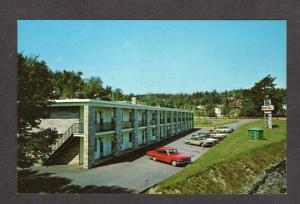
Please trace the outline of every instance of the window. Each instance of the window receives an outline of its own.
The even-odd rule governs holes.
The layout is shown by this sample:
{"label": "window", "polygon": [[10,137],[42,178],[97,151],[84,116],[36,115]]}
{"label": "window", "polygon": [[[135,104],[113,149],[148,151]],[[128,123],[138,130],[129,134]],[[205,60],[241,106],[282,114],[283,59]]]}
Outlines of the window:
{"label": "window", "polygon": [[179,154],[179,153],[177,149],[170,149],[169,151],[168,149],[168,154],[172,154],[170,155],[175,154]]}
{"label": "window", "polygon": [[167,151],[163,150],[160,150],[159,153],[166,154],[167,154]]}

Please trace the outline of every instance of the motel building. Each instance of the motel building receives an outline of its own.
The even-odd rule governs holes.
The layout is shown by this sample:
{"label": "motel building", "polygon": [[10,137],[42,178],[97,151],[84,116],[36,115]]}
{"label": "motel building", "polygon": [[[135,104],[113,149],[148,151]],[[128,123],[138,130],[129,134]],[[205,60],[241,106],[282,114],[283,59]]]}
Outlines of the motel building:
{"label": "motel building", "polygon": [[59,99],[49,106],[50,117],[46,119],[42,119],[40,127],[45,128],[55,128],[62,136],[52,148],[52,153],[45,163],[46,165],[57,164],[74,164],[83,165],[84,168],[90,168],[100,163],[146,146],[177,134],[193,129],[193,114],[191,111],[153,106],[142,105],[130,103],[105,101],[95,99]]}

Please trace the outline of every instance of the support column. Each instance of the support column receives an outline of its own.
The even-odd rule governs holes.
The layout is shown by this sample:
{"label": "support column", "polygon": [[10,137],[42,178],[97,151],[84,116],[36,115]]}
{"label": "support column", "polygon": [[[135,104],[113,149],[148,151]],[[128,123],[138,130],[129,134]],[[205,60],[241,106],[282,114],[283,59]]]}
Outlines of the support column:
{"label": "support column", "polygon": [[94,165],[95,161],[95,108],[88,105],[87,105],[85,106],[84,107],[84,112],[83,116],[84,130],[83,149],[83,167],[89,169],[87,168],[91,168]]}
{"label": "support column", "polygon": [[176,129],[175,133],[176,131],[176,135],[179,131],[179,127],[178,118],[178,112],[176,110],[176,127],[175,125]]}
{"label": "support column", "polygon": [[115,108],[114,111],[115,130],[115,134],[113,136],[113,149],[112,149],[114,157],[115,156],[119,156],[120,152],[122,148],[122,112],[121,108]]}
{"label": "support column", "polygon": [[175,135],[174,134],[174,121],[173,123],[174,117],[174,113],[175,112],[171,111],[171,130],[170,128],[171,132],[171,136]]}
{"label": "support column", "polygon": [[194,129],[194,116],[192,112],[192,129]]}
{"label": "support column", "polygon": [[191,119],[192,121],[191,117],[191,113],[189,113],[189,131],[191,128]]}
{"label": "support column", "polygon": [[188,119],[187,126],[188,131],[190,128],[190,113],[187,113],[187,121]]}
{"label": "support column", "polygon": [[183,115],[182,119],[183,117],[183,131],[187,130],[186,129],[186,123],[185,112],[182,113]]}
{"label": "support column", "polygon": [[186,113],[186,130],[188,130],[188,113]]}
{"label": "support column", "polygon": [[151,135],[151,112],[150,110],[146,110],[146,144],[149,144],[151,141],[151,137],[150,139]]}
{"label": "support column", "polygon": [[132,148],[133,150],[137,148],[136,147],[138,146],[138,125],[139,127],[138,118],[138,110],[136,109],[131,110],[133,111],[133,133],[132,144]]}
{"label": "support column", "polygon": [[156,141],[160,141],[161,138],[160,133],[160,112],[158,109],[156,112]]}
{"label": "support column", "polygon": [[167,111],[164,111],[165,116],[164,119],[164,136],[167,137],[168,136],[167,127],[167,114],[168,116]]}

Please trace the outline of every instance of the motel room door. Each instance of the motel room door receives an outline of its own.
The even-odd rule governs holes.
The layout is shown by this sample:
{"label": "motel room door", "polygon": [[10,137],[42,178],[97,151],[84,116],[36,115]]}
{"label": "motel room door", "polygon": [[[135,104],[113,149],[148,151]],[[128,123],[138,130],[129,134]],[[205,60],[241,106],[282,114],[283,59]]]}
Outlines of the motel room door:
{"label": "motel room door", "polygon": [[96,158],[98,159],[104,156],[103,151],[104,153],[103,148],[104,150],[103,145],[103,138],[98,138],[97,141],[97,145]]}

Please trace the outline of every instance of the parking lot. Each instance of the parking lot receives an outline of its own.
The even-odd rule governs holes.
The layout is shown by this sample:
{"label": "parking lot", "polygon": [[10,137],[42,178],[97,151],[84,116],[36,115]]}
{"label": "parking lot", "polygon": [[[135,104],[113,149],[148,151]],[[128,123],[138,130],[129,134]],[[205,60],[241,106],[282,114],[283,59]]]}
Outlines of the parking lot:
{"label": "parking lot", "polygon": [[[81,166],[61,165],[45,167],[43,166],[36,166],[30,169],[38,171],[39,174],[47,173],[51,177],[60,177],[68,179],[71,183],[70,184],[83,187],[88,186],[95,186],[108,187],[122,189],[126,192],[130,192],[139,193],[161,181],[182,170],[185,167],[174,167],[168,164],[151,160],[144,154],[139,157],[127,158],[126,160],[107,164],[87,170],[82,168]],[[180,138],[165,145],[166,146],[170,146],[178,149],[182,153],[192,156],[192,161],[194,161],[204,153],[208,148],[190,145],[185,144],[183,140],[190,137],[193,133],[190,133]],[[242,120],[229,126],[235,128],[242,124],[249,122],[251,120]],[[203,132],[207,130],[201,129],[195,131]],[[39,182],[37,179],[35,182]]]}

